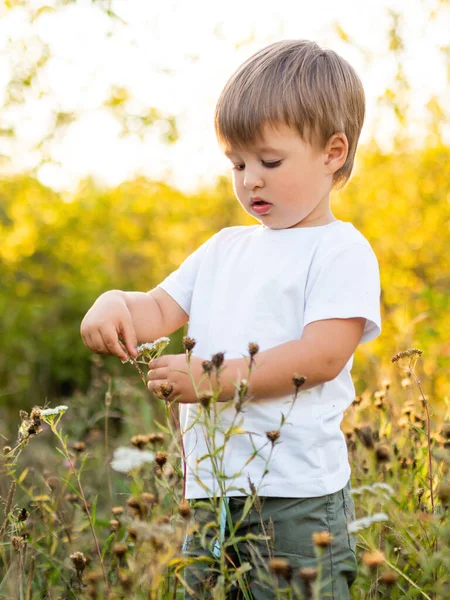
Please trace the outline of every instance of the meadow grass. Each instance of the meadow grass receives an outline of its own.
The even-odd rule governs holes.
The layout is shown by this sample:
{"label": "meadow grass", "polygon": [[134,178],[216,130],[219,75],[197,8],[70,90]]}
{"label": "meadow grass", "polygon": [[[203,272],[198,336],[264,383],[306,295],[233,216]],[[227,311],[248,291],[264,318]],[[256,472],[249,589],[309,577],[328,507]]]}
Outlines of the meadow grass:
{"label": "meadow grass", "polygon": [[[221,502],[234,483],[225,476],[224,452],[232,436],[241,435],[242,411],[250,400],[248,383],[258,345],[249,343],[248,377],[235,384],[235,398],[229,402],[217,402],[223,356],[216,355],[204,364],[204,376],[212,383],[209,392],[199,393],[198,421],[208,441],[208,455],[220,488],[208,505],[213,519],[203,531],[194,520],[194,507],[183,498],[183,447],[174,403],[164,401],[171,391],[163,387],[151,401],[145,388],[125,379],[110,380],[102,373],[99,358],[90,393],[71,397],[68,407],[36,407],[28,414],[21,410],[18,436],[11,434],[12,445],[5,445],[1,464],[0,493],[3,501],[0,516],[0,598],[35,599],[103,598],[182,599],[187,582],[183,568],[193,561],[181,552],[186,536],[199,536],[206,548],[204,563],[211,569],[205,598],[225,598],[230,590],[240,590],[240,598],[252,598],[247,579],[252,563],[231,564],[227,550],[245,541],[255,557],[262,544],[270,557],[260,576],[274,591],[274,597],[321,599],[321,555],[331,540],[318,531],[314,538],[317,560],[315,567],[294,572],[288,562],[271,553],[272,523],[260,521],[262,534],[238,538],[228,510],[226,537],[220,523]],[[378,382],[355,399],[342,424],[349,451],[356,516],[348,525],[356,537],[359,572],[351,593],[354,599],[399,598],[449,599],[450,595],[450,528],[448,523],[450,443],[449,405],[443,423],[436,423],[417,373],[421,351],[412,348],[393,357],[391,381]],[[282,431],[294,403],[301,400],[303,378],[294,374],[292,403],[280,420],[279,430],[269,431],[249,459],[257,457],[264,446],[270,449],[266,470],[270,470],[270,453],[282,440]],[[260,513],[259,482],[250,482],[241,520],[253,509]],[[146,384],[143,366],[164,349],[162,344],[155,352],[145,347],[134,365]],[[236,418],[224,428],[220,418],[221,410],[232,403]],[[195,340],[184,339],[185,349],[189,359]]]}

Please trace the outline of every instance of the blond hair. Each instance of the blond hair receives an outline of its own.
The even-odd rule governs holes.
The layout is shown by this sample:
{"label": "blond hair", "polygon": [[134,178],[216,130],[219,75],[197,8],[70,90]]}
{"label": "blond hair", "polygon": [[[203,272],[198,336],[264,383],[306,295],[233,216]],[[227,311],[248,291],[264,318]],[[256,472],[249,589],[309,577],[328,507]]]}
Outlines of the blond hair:
{"label": "blond hair", "polygon": [[321,48],[317,43],[305,40],[285,40],[267,46],[246,60],[231,77],[225,86],[217,103],[215,113],[215,129],[219,143],[225,147],[251,145],[261,140],[263,126],[285,124],[296,129],[304,140],[310,142],[317,141],[322,148],[334,133],[343,132],[347,138],[349,147],[345,164],[334,174],[333,187],[342,187],[351,175],[358,141],[365,115],[365,96],[361,81],[349,63],[332,50]]}

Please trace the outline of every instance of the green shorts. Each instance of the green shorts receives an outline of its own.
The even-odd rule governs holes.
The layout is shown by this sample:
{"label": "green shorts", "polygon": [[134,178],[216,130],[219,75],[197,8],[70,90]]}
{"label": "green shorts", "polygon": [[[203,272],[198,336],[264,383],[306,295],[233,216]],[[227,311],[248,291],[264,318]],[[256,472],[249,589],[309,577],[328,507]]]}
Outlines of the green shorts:
{"label": "green shorts", "polygon": [[[255,600],[264,600],[287,597],[281,592],[289,585],[281,574],[275,580],[266,567],[271,557],[287,560],[293,573],[291,582],[304,598],[312,597],[309,585],[298,573],[302,567],[314,567],[320,571],[320,599],[346,600],[350,598],[349,588],[356,578],[357,568],[355,552],[356,544],[354,537],[348,534],[346,523],[355,520],[355,511],[349,482],[342,490],[325,496],[310,498],[295,498],[261,497],[261,516],[254,505],[237,530],[236,537],[252,534],[258,535],[270,535],[270,531],[274,531],[274,541],[255,540],[238,542],[237,547],[229,546],[225,549],[224,556],[231,575],[235,567],[248,562],[252,567],[245,575],[245,586]],[[218,527],[211,526],[214,519],[213,512],[205,507],[195,508],[196,501],[192,500],[195,521],[199,524],[198,532],[188,535],[183,548],[185,557],[193,559],[184,571],[184,578],[192,593],[185,592],[185,598],[212,598],[212,589],[220,580],[220,558],[214,548],[214,541],[220,534]],[[331,545],[320,549],[321,557],[318,564],[317,549],[312,542],[312,533],[326,531],[333,535]],[[246,497],[230,497],[228,501],[232,522],[236,523],[241,517]],[[235,599],[246,597],[237,582],[225,597]],[[224,540],[229,539],[229,528],[224,522]],[[201,539],[206,523],[211,523]],[[205,563],[201,559],[210,558]]]}

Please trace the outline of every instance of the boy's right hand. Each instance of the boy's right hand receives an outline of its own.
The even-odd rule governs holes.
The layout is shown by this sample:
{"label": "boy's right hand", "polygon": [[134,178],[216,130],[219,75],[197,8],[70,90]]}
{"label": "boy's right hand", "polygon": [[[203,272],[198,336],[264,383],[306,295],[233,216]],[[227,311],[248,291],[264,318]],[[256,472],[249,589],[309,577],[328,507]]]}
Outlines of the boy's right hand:
{"label": "boy's right hand", "polygon": [[130,312],[126,303],[124,292],[114,290],[105,293],[100,296],[86,314],[81,324],[80,331],[84,343],[91,351],[101,354],[112,354],[124,361],[129,358],[119,338],[123,340],[127,351],[132,357],[137,357],[137,339]]}

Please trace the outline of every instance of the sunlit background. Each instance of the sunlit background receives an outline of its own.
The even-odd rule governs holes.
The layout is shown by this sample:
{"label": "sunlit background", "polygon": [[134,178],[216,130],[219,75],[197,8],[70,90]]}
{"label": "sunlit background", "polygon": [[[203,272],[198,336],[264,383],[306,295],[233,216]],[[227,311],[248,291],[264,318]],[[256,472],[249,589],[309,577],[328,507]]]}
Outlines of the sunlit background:
{"label": "sunlit background", "polygon": [[[224,3],[203,0],[151,2],[147,0],[11,1],[1,3],[0,14],[0,264],[1,284],[0,394],[11,407],[24,398],[34,402],[87,389],[91,379],[91,358],[79,338],[79,321],[98,295],[109,288],[150,290],[203,241],[223,226],[253,223],[234,200],[229,180],[229,166],[216,143],[213,126],[213,109],[224,83],[242,61],[266,44],[285,38],[308,38],[343,55],[359,72],[367,94],[367,115],[352,182],[332,200],[336,217],[353,222],[371,242],[380,261],[383,287],[383,335],[358,350],[355,366],[356,391],[363,391],[371,380],[388,375],[390,354],[410,345],[423,345],[428,390],[442,397],[449,391],[443,370],[449,363],[450,349],[448,342],[449,149],[450,3],[441,0],[321,1],[280,0],[275,3],[230,0]],[[179,350],[180,331],[174,338],[174,350]],[[115,362],[106,362],[107,368],[118,369]]]}

